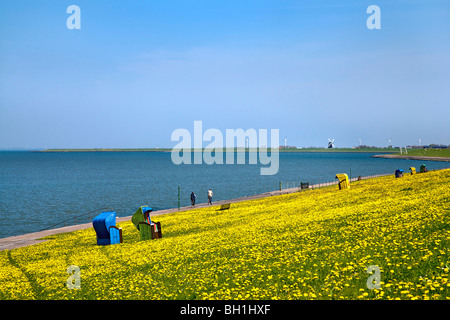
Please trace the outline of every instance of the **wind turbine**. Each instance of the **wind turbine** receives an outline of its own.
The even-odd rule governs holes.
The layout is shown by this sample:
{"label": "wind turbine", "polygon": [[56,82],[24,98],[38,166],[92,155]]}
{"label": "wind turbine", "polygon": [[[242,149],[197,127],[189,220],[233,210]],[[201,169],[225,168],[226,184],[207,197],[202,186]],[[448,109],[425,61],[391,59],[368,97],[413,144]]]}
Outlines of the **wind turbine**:
{"label": "wind turbine", "polygon": [[328,144],[328,148],[334,148],[335,147],[334,142],[335,139],[332,139],[332,141],[329,137],[328,140],[329,141]]}
{"label": "wind turbine", "polygon": [[360,138],[358,138],[359,142],[359,146],[361,147],[362,143],[362,139]]}
{"label": "wind turbine", "polygon": [[420,138],[418,139],[419,145],[420,147],[421,145],[422,139]]}

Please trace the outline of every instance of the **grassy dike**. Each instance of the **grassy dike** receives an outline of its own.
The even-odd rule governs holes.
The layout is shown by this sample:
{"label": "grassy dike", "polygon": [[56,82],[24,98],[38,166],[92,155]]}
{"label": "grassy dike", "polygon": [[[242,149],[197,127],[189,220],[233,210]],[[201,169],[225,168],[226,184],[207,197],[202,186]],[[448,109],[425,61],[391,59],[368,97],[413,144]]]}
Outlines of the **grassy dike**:
{"label": "grassy dike", "polygon": [[450,149],[433,149],[429,148],[431,149],[412,149],[408,150],[408,156],[414,156],[431,157],[435,157],[450,158]]}
{"label": "grassy dike", "polygon": [[[396,178],[392,176],[353,182],[349,190],[340,190],[335,186],[233,204],[229,211],[217,211],[217,206],[153,217],[162,224],[163,239],[140,242],[138,232],[130,221],[118,224],[123,228],[124,244],[97,247],[93,228],[48,237],[49,241],[30,246],[0,252],[0,299],[449,299],[450,187],[450,169]],[[80,289],[68,289],[66,283],[69,276],[66,269],[73,264],[80,268]],[[380,274],[379,289],[368,288],[367,281],[374,276],[366,272],[368,268]]]}

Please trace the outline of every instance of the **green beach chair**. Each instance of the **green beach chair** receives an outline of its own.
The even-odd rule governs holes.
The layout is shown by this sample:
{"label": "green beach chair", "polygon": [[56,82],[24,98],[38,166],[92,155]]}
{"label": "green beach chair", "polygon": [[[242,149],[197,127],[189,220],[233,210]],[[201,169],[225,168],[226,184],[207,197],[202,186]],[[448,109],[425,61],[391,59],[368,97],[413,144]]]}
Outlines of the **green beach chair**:
{"label": "green beach chair", "polygon": [[135,213],[132,217],[132,221],[135,226],[139,231],[141,240],[150,240],[155,239],[162,238],[161,226],[160,222],[152,222],[151,220],[150,213],[153,209],[147,206],[141,206]]}
{"label": "green beach chair", "polygon": [[152,223],[154,224],[149,224],[146,222],[140,222],[139,224],[140,238],[142,240],[148,240],[157,239],[162,237],[161,227],[160,222]]}
{"label": "green beach chair", "polygon": [[[131,221],[132,219],[132,222],[139,231],[139,224],[140,222],[144,222],[151,223],[150,216],[149,218],[149,213],[154,210],[150,207],[146,206],[141,206],[133,215]],[[147,215],[146,213],[147,211]]]}

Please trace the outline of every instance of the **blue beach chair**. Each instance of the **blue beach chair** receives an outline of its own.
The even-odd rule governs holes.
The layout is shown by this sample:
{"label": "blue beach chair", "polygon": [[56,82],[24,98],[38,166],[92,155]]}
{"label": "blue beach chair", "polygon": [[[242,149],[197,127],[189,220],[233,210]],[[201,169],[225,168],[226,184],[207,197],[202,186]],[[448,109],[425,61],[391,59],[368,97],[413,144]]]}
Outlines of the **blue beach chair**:
{"label": "blue beach chair", "polygon": [[93,219],[93,225],[95,232],[96,230],[97,238],[97,245],[103,245],[118,244],[123,242],[122,235],[122,229],[116,227],[116,214],[114,210],[109,212],[103,212]]}
{"label": "blue beach chair", "polygon": [[395,170],[395,177],[398,178],[403,177],[403,169],[399,169]]}

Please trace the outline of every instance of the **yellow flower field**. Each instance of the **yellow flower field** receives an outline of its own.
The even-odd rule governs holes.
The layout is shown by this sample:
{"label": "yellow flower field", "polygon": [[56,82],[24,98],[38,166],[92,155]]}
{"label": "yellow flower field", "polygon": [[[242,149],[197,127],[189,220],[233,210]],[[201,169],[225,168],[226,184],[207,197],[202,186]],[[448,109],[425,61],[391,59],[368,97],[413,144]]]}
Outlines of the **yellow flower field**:
{"label": "yellow flower field", "polygon": [[[339,190],[336,186],[232,204],[230,211],[218,211],[218,206],[153,217],[162,224],[163,239],[140,242],[138,232],[131,222],[120,223],[124,236],[124,244],[97,247],[94,229],[52,236],[49,241],[27,247],[0,252],[0,299],[450,299],[448,278],[450,265],[448,243],[450,236],[450,169],[395,179],[393,176],[353,182],[349,190]],[[69,289],[66,283],[69,275],[66,271],[70,265],[80,266],[80,289]],[[366,273],[370,265],[379,269],[380,282],[378,288],[369,288],[367,282],[372,273]]]}

